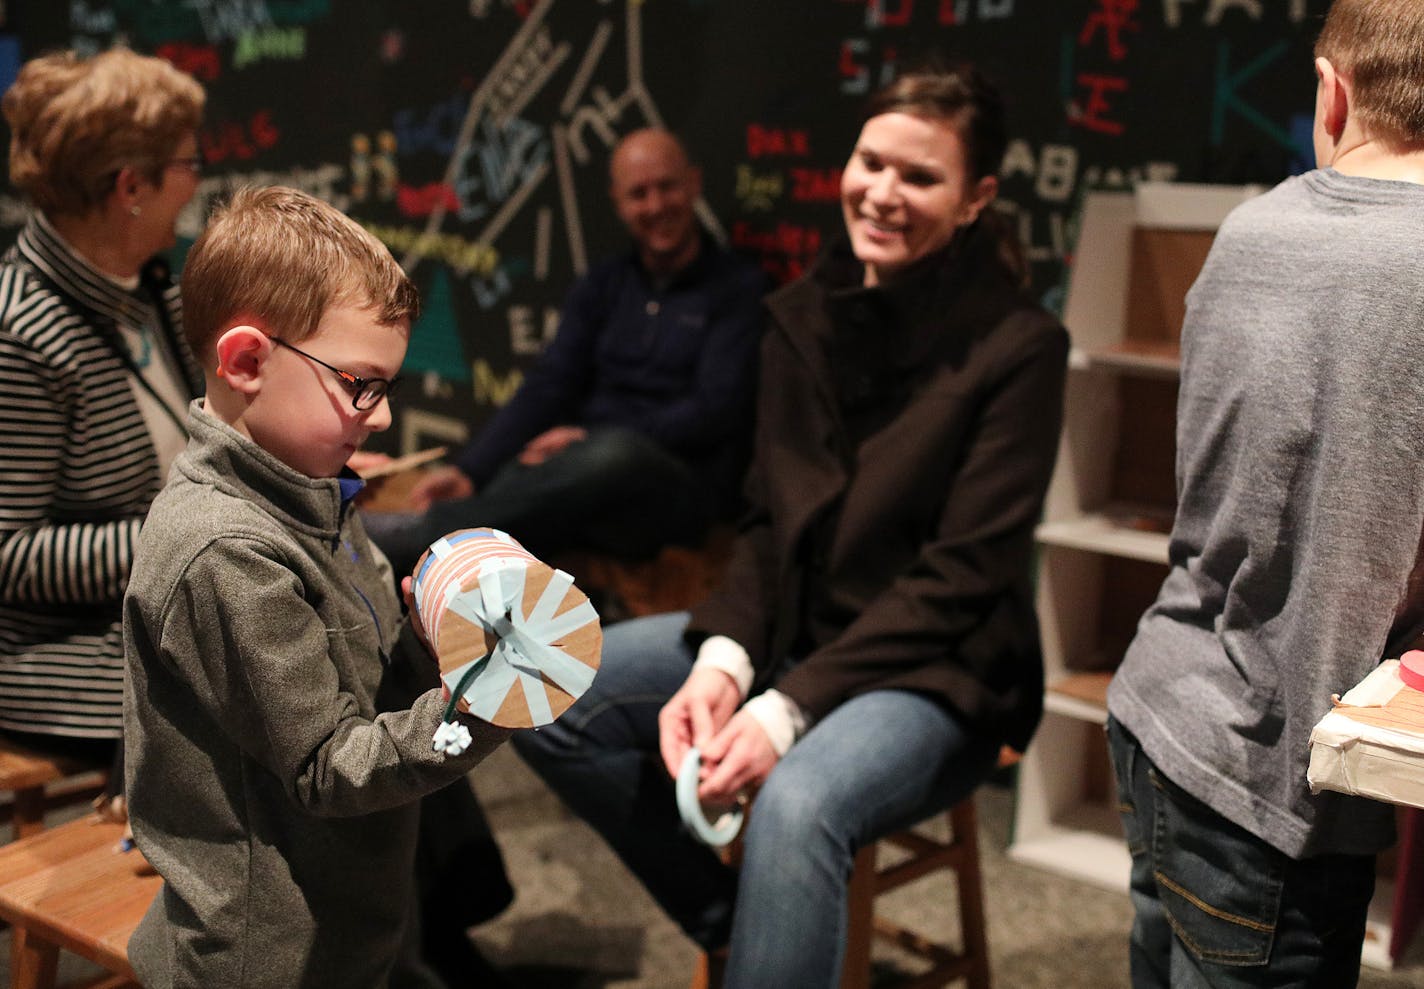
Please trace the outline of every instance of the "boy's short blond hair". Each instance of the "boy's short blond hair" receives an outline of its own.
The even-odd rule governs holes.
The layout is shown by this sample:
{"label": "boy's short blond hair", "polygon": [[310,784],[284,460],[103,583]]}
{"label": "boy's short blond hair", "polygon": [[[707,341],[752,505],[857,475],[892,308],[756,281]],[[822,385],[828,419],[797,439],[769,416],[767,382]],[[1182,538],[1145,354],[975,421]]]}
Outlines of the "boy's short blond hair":
{"label": "boy's short blond hair", "polygon": [[240,321],[250,321],[266,332],[295,344],[314,333],[327,310],[338,304],[372,311],[381,325],[413,322],[420,315],[417,289],[380,241],[336,208],[308,194],[290,188],[275,186],[239,189],[227,205],[218,209],[189,253],[181,277],[185,332],[192,350],[205,363],[210,360],[219,333]]}
{"label": "boy's short blond hair", "polygon": [[1351,83],[1352,112],[1358,115],[1367,132],[1389,143],[1411,146],[1424,142],[1424,6],[1417,0],[1335,0],[1326,16],[1325,24],[1315,46],[1315,56],[1325,58]]}
{"label": "boy's short blond hair", "polygon": [[114,188],[115,178],[123,167],[131,167],[157,185],[181,141],[200,126],[205,100],[203,89],[194,79],[162,60],[117,47],[86,60],[69,51],[46,55],[27,62],[0,101],[0,109],[11,129],[9,159],[10,181],[47,215],[85,215],[99,207]]}

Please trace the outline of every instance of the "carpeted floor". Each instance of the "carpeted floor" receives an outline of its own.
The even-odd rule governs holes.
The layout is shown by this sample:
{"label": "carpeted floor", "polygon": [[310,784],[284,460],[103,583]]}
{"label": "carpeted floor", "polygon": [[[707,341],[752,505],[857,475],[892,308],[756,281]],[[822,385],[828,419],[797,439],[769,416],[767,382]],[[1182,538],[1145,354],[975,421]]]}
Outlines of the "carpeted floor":
{"label": "carpeted floor", "polygon": [[[694,947],[661,913],[608,849],[585,825],[570,816],[508,746],[493,755],[472,776],[498,836],[518,895],[506,913],[473,932],[478,947],[503,970],[510,985],[534,989],[680,989],[688,985],[696,955]],[[983,786],[977,797],[992,971],[996,989],[1123,989],[1127,988],[1126,936],[1131,916],[1126,896],[1073,882],[1009,861],[1005,855],[1014,798],[1010,785]],[[886,898],[890,915],[947,933],[955,930],[952,879],[933,875]],[[1424,936],[1420,936],[1402,966],[1392,974],[1366,969],[1359,984],[1363,989],[1424,989]],[[61,983],[93,972],[85,963],[64,955]],[[9,932],[0,935],[0,976],[8,973]],[[898,960],[877,954],[883,971],[891,971]]]}
{"label": "carpeted floor", "polygon": [[[571,817],[507,746],[487,760],[472,777],[501,843],[518,897],[505,914],[474,932],[477,943],[487,956],[502,966],[515,986],[579,989],[679,989],[688,985],[696,950],[660,912],[614,856],[586,826]],[[993,981],[997,989],[1112,989],[1128,987],[1126,943],[1132,913],[1126,896],[1067,880],[1012,862],[1005,855],[1012,812],[1012,787],[992,785],[981,788],[977,799]],[[935,875],[887,896],[889,915],[949,934],[956,929],[952,879]],[[1367,969],[1358,984],[1365,989],[1424,989],[1424,936],[1420,936],[1405,965],[1390,974]]]}

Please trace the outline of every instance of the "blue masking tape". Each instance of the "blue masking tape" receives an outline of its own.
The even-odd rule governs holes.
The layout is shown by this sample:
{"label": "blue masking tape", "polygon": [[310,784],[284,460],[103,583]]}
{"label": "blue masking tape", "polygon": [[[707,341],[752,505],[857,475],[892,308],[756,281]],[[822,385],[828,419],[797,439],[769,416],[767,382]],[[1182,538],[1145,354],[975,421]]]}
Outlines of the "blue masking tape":
{"label": "blue masking tape", "polygon": [[697,839],[712,847],[721,847],[731,842],[739,832],[745,815],[739,806],[721,815],[716,822],[711,822],[706,818],[697,795],[701,763],[699,750],[694,746],[685,755],[676,780],[676,795],[679,812],[683,821]]}

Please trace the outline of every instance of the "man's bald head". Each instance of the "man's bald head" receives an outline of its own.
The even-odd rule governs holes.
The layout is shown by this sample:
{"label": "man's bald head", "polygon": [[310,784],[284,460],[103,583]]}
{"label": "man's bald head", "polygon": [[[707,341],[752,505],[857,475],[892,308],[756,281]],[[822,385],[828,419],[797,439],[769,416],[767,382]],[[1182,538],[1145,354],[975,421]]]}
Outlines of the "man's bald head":
{"label": "man's bald head", "polygon": [[701,173],[691,162],[684,147],[674,135],[663,129],[649,128],[632,132],[624,137],[613,153],[610,164],[610,194],[619,217],[637,244],[643,264],[654,274],[667,275],[679,271],[696,258],[700,245],[700,235],[694,213],[694,207],[701,193]]}

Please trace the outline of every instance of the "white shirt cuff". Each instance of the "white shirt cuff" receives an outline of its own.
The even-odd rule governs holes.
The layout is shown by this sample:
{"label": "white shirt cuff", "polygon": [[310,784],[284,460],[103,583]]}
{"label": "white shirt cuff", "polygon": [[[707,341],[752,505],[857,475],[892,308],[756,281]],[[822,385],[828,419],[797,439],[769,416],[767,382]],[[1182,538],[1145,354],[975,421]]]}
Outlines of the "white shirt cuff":
{"label": "white shirt cuff", "polygon": [[694,665],[694,669],[708,667],[722,671],[732,678],[738,688],[740,697],[746,698],[754,678],[754,670],[748,653],[739,643],[727,636],[714,635],[707,638],[700,646]]}
{"label": "white shirt cuff", "polygon": [[790,698],[775,689],[770,689],[747,702],[742,709],[756,720],[766,734],[778,757],[783,757],[793,744],[806,730],[808,720],[804,711]]}

